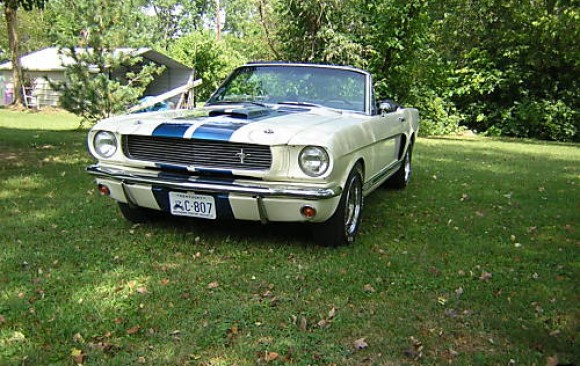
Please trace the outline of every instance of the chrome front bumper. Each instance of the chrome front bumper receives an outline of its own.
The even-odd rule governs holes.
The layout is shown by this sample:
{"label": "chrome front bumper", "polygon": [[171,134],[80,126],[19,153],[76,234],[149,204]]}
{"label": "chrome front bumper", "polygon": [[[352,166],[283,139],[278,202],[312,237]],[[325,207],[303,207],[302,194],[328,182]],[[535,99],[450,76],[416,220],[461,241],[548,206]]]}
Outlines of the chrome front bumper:
{"label": "chrome front bumper", "polygon": [[100,178],[110,179],[125,184],[144,184],[176,190],[216,193],[233,193],[251,196],[274,198],[297,198],[314,200],[334,198],[342,194],[342,189],[339,185],[326,188],[321,188],[304,185],[294,185],[281,183],[255,182],[250,183],[210,177],[198,177],[173,173],[159,173],[142,169],[136,170],[108,167],[104,167],[96,164],[86,168],[88,173]]}

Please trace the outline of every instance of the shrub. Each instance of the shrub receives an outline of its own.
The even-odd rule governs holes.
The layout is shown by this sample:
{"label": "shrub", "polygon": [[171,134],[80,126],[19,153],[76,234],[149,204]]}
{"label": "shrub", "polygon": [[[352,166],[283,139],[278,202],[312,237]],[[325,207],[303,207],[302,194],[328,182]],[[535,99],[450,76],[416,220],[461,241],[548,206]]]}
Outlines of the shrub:
{"label": "shrub", "polygon": [[555,101],[545,100],[526,100],[522,102],[517,102],[512,106],[502,112],[502,118],[495,126],[495,128],[490,130],[488,134],[499,134],[507,136],[530,138],[538,138],[548,140],[571,141],[578,141],[578,137],[577,132],[579,127],[578,112],[560,100]]}

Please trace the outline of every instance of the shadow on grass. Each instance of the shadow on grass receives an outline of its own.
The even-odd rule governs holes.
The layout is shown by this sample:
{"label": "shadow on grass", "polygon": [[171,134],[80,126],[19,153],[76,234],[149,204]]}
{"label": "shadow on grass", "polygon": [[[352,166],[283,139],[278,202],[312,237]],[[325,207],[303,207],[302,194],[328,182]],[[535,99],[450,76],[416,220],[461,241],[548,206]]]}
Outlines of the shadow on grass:
{"label": "shadow on grass", "polygon": [[251,243],[260,245],[265,244],[299,246],[316,245],[313,241],[311,234],[311,230],[315,229],[312,225],[297,223],[273,223],[262,224],[258,222],[246,221],[224,220],[207,220],[199,219],[177,218],[167,214],[160,218],[159,222],[148,223],[145,225],[161,225],[165,228],[173,228],[180,231],[183,234],[190,234],[200,236],[206,235],[227,241]]}

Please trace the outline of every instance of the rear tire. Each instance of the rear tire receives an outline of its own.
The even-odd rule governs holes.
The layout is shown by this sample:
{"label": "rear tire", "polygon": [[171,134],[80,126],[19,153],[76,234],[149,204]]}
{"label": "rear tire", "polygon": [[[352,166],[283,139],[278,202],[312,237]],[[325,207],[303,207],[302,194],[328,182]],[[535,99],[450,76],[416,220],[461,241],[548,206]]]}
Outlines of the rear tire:
{"label": "rear tire", "polygon": [[159,212],[154,210],[140,207],[127,204],[126,203],[118,202],[119,209],[124,218],[129,221],[135,223],[142,223],[154,221],[156,219],[160,216]]}
{"label": "rear tire", "polygon": [[356,165],[348,176],[345,187],[338,206],[332,217],[324,223],[318,224],[313,228],[315,240],[319,243],[325,246],[336,247],[346,245],[354,242],[360,226],[363,208],[363,177],[360,165]]}
{"label": "rear tire", "polygon": [[404,156],[402,164],[395,174],[392,175],[386,182],[387,186],[392,188],[399,189],[404,189],[408,184],[411,178],[412,172],[412,153],[413,145],[410,143]]}

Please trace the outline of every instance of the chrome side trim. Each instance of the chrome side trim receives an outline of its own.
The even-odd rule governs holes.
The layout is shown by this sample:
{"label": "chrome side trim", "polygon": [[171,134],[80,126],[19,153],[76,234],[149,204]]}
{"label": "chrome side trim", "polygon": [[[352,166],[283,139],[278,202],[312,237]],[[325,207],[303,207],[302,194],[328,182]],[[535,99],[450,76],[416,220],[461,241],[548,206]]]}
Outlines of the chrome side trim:
{"label": "chrome side trim", "polygon": [[335,186],[327,188],[319,188],[312,186],[299,186],[285,185],[282,183],[276,184],[272,184],[256,182],[251,184],[238,182],[226,181],[218,178],[204,177],[203,179],[189,176],[176,174],[159,176],[155,173],[151,173],[144,171],[134,172],[118,168],[104,167],[97,164],[87,167],[87,172],[92,175],[100,178],[111,179],[126,184],[145,184],[165,187],[171,189],[191,191],[221,193],[235,193],[263,197],[277,197],[311,199],[326,199],[339,196],[342,192],[341,186]]}
{"label": "chrome side trim", "polygon": [[387,167],[380,172],[363,185],[363,190],[366,194],[367,191],[372,191],[375,187],[377,185],[383,182],[387,179],[399,169],[403,163],[403,161],[396,161],[396,162]]}

